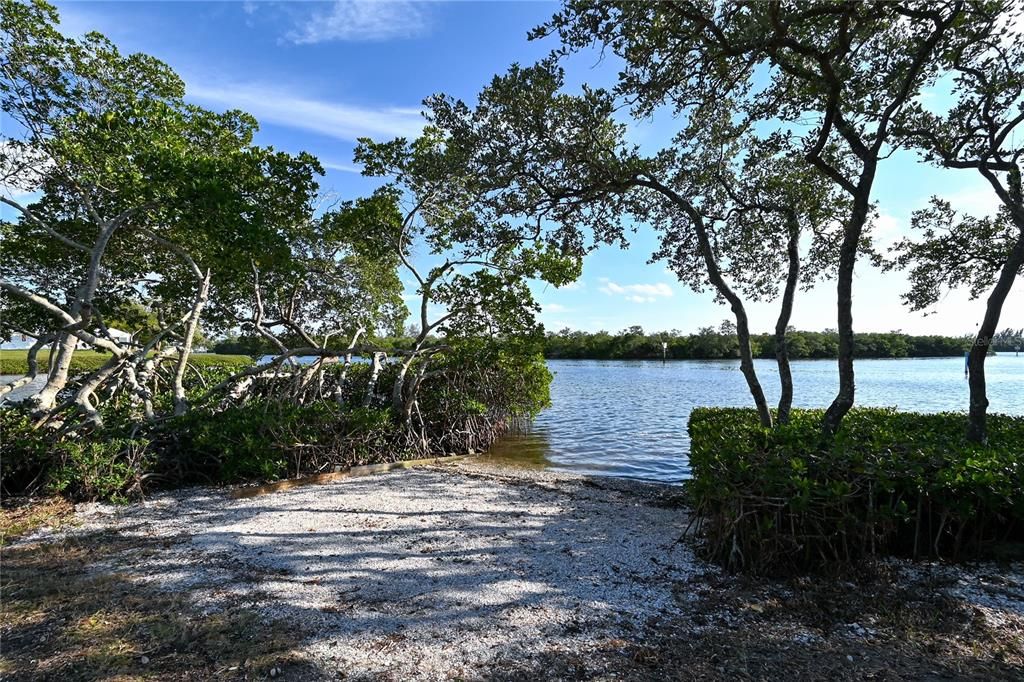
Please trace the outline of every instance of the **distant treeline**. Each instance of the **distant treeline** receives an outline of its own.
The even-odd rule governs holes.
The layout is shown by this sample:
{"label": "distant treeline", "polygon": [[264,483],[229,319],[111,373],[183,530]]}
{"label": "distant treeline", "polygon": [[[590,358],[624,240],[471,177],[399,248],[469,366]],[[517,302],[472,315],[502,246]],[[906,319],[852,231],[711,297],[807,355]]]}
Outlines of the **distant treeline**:
{"label": "distant treeline", "polygon": [[[662,342],[667,343],[664,356],[670,359],[722,359],[738,357],[738,341],[733,324],[726,322],[717,328],[705,327],[690,335],[674,330],[666,332],[645,333],[641,327],[635,326],[614,334],[606,331],[586,332],[564,329],[556,333],[550,332],[545,336],[544,353],[548,359],[659,359],[663,357]],[[861,358],[937,357],[960,356],[969,349],[974,340],[973,334],[958,337],[931,335],[919,336],[890,331],[886,333],[863,333],[855,336],[855,356]],[[838,350],[838,334],[834,331],[817,332],[792,330],[787,333],[790,359],[822,359],[835,358]],[[261,356],[277,352],[264,339],[250,336],[233,336],[215,343],[210,350],[217,353]],[[993,352],[1011,352],[1024,347],[1024,330],[1006,329],[995,335],[991,343]],[[763,358],[775,358],[775,334],[758,334],[751,337],[754,355]],[[372,345],[379,348],[408,349],[413,341],[406,337],[385,337],[372,339]],[[339,340],[338,348],[344,347]]]}
{"label": "distant treeline", "polygon": [[[638,326],[614,334],[604,331],[594,333],[566,330],[546,335],[545,357],[563,359],[658,359],[664,355],[670,359],[718,359],[738,357],[739,347],[734,327],[727,322],[718,328],[706,327],[693,334],[683,334],[677,331],[647,334]],[[855,335],[855,357],[865,358],[937,357],[962,355],[973,344],[973,335],[957,337],[931,335],[917,336],[893,332],[889,333],[864,333]],[[838,350],[838,334],[833,331],[816,332],[791,330],[787,335],[790,359],[836,358]],[[993,337],[992,350],[1006,352],[1024,346],[1024,330],[1007,329]],[[751,337],[754,356],[764,358],[775,358],[776,343],[774,334],[758,334]]]}

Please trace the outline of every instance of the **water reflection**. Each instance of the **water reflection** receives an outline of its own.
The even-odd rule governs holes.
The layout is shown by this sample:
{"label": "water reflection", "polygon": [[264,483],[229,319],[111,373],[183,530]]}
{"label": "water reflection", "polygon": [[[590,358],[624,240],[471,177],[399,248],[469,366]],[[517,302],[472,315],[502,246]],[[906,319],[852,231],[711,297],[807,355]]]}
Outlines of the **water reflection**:
{"label": "water reflection", "polygon": [[485,463],[489,463],[526,469],[540,470],[552,466],[552,462],[548,458],[548,454],[551,450],[551,445],[544,430],[531,425],[504,438],[497,443],[481,458]]}
{"label": "water reflection", "polygon": [[[750,406],[750,399],[737,361],[549,361],[555,378],[551,388],[553,405],[539,416],[528,433],[512,434],[495,445],[491,456],[497,461],[528,467],[548,466],[584,473],[677,482],[689,477],[687,419],[692,408],[697,405]],[[969,390],[963,375],[963,358],[863,360],[856,362],[858,404],[925,412],[964,411]],[[1024,415],[1024,358],[1003,355],[987,359],[987,380],[992,412]],[[792,363],[797,407],[822,407],[831,402],[838,384],[835,361],[799,361]],[[756,367],[770,402],[778,399],[777,369],[773,361],[759,360]]]}

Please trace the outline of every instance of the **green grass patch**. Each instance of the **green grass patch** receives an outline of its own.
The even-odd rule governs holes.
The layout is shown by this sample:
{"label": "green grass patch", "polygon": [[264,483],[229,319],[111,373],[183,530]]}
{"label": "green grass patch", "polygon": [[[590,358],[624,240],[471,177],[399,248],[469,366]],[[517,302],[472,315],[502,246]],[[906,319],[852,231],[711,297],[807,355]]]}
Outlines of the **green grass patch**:
{"label": "green grass patch", "polygon": [[[204,367],[214,366],[237,367],[242,367],[252,364],[253,360],[249,355],[230,355],[210,353],[193,353],[190,358],[190,362],[197,366]],[[0,350],[0,374],[7,375],[25,375],[28,371],[27,350]],[[95,371],[111,358],[109,354],[91,350],[77,350],[72,357],[71,370],[74,373]],[[45,370],[49,360],[49,350],[41,350],[38,357],[41,370]]]}
{"label": "green grass patch", "polygon": [[790,424],[771,429],[762,428],[753,409],[702,408],[692,411],[689,424],[693,480],[690,487],[710,556],[729,567],[763,573],[850,563],[866,556],[889,554],[960,559],[986,554],[1008,542],[1022,539],[1024,519],[1024,418],[998,415],[989,416],[990,441],[983,445],[966,441],[966,415],[954,413],[934,414],[901,413],[891,409],[855,409],[848,414],[834,440],[821,436],[822,410],[795,410]]}

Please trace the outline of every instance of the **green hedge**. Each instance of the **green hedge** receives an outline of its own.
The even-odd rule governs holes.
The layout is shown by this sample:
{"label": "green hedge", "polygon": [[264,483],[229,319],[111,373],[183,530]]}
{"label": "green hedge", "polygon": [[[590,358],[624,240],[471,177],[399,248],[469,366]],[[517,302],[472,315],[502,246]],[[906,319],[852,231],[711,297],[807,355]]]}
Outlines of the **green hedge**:
{"label": "green hedge", "polygon": [[196,411],[170,420],[165,424],[160,444],[164,460],[157,465],[158,473],[166,479],[174,479],[174,473],[167,470],[167,462],[184,473],[176,483],[203,481],[225,483],[274,480],[291,475],[329,471],[334,468],[402,459],[408,455],[399,445],[390,412],[380,408],[344,407],[325,401],[300,406],[272,400],[257,399],[214,413]]}
{"label": "green hedge", "polygon": [[[191,356],[190,361],[200,367],[215,366],[241,367],[252,364],[253,360],[250,356],[242,355],[230,355],[207,353],[196,353]],[[89,372],[98,369],[110,358],[110,354],[89,350],[77,350],[72,357],[71,371],[75,373],[82,372]],[[0,354],[0,374],[7,375],[24,375],[28,370],[26,350],[2,350]],[[45,368],[49,357],[49,350],[41,350],[38,357],[41,368]]]}
{"label": "green hedge", "polygon": [[977,556],[1006,541],[1024,539],[1024,417],[989,416],[990,443],[981,446],[965,440],[966,416],[955,413],[933,414],[900,413],[892,409],[852,409],[833,441],[821,437],[822,410],[794,410],[790,424],[771,430],[762,428],[753,409],[697,408],[689,420],[691,480],[690,487],[709,556],[732,569],[759,572],[777,572],[848,562],[876,554],[961,558]]}

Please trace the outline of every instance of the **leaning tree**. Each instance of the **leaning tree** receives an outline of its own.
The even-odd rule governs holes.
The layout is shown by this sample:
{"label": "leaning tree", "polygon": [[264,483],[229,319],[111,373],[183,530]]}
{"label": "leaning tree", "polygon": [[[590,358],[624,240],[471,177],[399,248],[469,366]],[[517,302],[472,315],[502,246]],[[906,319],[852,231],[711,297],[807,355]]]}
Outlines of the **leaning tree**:
{"label": "leaning tree", "polygon": [[[343,371],[333,387],[333,397],[340,405],[344,400],[342,388],[355,354],[377,351],[361,341],[393,332],[407,316],[398,269],[399,257],[390,243],[400,228],[401,218],[394,193],[382,189],[367,197],[335,204],[311,213],[293,227],[284,258],[270,262],[253,252],[242,258],[247,269],[245,290],[220,302],[218,311],[236,328],[263,341],[274,352],[271,358],[228,379],[206,394],[211,397],[230,385],[237,397],[252,385],[254,376],[272,376],[287,366],[293,381],[279,383],[277,397],[302,403],[323,398],[325,371],[329,364],[344,358]],[[312,359],[300,371],[299,358]]]}
{"label": "leaning tree", "polygon": [[[384,142],[361,139],[354,158],[364,166],[364,175],[390,179],[383,191],[390,192],[403,203],[400,228],[381,238],[414,282],[417,300],[413,314],[419,329],[399,364],[390,391],[392,408],[403,423],[410,424],[421,385],[439,372],[431,367],[431,357],[450,350],[453,343],[476,338],[501,339],[537,335],[538,329],[534,315],[538,308],[527,282],[533,277],[559,286],[578,277],[580,260],[573,250],[564,248],[553,235],[493,199],[472,162],[479,153],[480,138],[454,137],[436,126],[427,126],[420,137],[412,141],[402,138]],[[374,380],[378,373],[375,359]]]}
{"label": "leaning tree", "polygon": [[[240,112],[215,113],[184,103],[182,82],[165,64],[144,55],[124,55],[97,33],[75,41],[56,31],[57,13],[46,4],[3,3],[0,102],[7,117],[0,159],[6,189],[17,188],[29,198],[7,191],[0,199],[15,217],[2,223],[5,248],[18,256],[0,264],[5,331],[20,330],[52,344],[46,384],[35,399],[39,413],[48,419],[68,405],[98,422],[97,395],[100,389],[125,386],[151,411],[153,381],[167,362],[176,414],[187,409],[183,384],[193,343],[212,297],[224,301],[240,288],[239,251],[260,243],[260,259],[280,259],[290,238],[289,230],[307,213],[319,165],[308,155],[292,156],[251,145],[256,121]],[[81,341],[111,355],[103,367],[77,382],[69,400],[57,401],[68,384],[72,357]],[[126,341],[111,334],[106,320],[134,307],[146,308],[158,322],[145,336]]]}
{"label": "leaning tree", "polygon": [[[849,205],[833,187],[816,181],[814,170],[801,159],[789,133],[777,132],[762,138],[730,120],[733,109],[726,104],[702,108],[659,157],[672,160],[660,169],[663,182],[651,171],[636,180],[640,189],[654,189],[660,196],[651,215],[642,218],[657,227],[661,243],[653,258],[665,258],[680,280],[699,292],[710,282],[719,300],[727,302],[734,314],[743,370],[752,388],[757,385],[745,301],[778,300],[779,309],[774,330],[774,348],[781,389],[776,414],[779,423],[788,423],[794,395],[787,336],[798,287],[809,288],[824,274],[834,271],[841,214]],[[764,397],[752,390],[763,426],[773,424]]]}
{"label": "leaning tree", "polygon": [[[475,108],[439,95],[429,101],[432,118],[455,140],[475,140],[474,172],[505,212],[532,216],[552,226],[562,243],[583,252],[600,243],[627,243],[629,231],[639,224],[651,225],[661,237],[661,247],[652,258],[666,259],[677,276],[698,292],[710,286],[735,314],[742,371],[764,426],[772,425],[772,416],[755,369],[744,297],[760,299],[781,294],[778,358],[783,389],[780,409],[785,422],[792,399],[785,336],[798,281],[811,282],[828,262],[836,211],[844,202],[829,186],[809,181],[810,170],[796,158],[787,134],[760,139],[745,122],[734,122],[726,102],[696,111],[658,154],[648,156],[626,143],[623,126],[611,117],[622,102],[611,91],[585,88],[580,96],[562,93],[564,71],[550,59],[528,68],[514,67],[482,91]],[[801,252],[800,237],[805,236],[810,247]]]}
{"label": "leaning tree", "polygon": [[616,91],[630,102],[636,114],[646,115],[667,106],[681,114],[733,96],[741,105],[737,115],[790,129],[797,133],[803,158],[846,195],[850,206],[843,219],[836,275],[839,346],[839,390],[823,419],[823,431],[831,435],[854,403],[853,279],[855,267],[872,214],[872,192],[879,163],[894,151],[894,126],[942,71],[941,57],[970,35],[964,28],[978,19],[971,9],[991,3],[955,0],[884,2],[725,2],[695,1],[648,3],[571,0],[536,35],[558,34],[564,54],[600,45],[623,60]]}
{"label": "leaning tree", "polygon": [[[70,317],[69,327],[88,325],[101,273],[103,255],[113,235],[134,215],[151,209],[152,197],[139,191],[138,180],[142,174],[132,155],[150,127],[133,125],[138,120],[160,115],[167,102],[181,97],[181,81],[162,64],[142,56],[123,57],[99,35],[91,34],[79,42],[65,38],[58,32],[56,10],[42,3],[24,4],[7,0],[0,8],[0,103],[10,122],[4,128],[0,160],[6,188],[16,187],[25,192],[44,190],[47,196],[31,208],[8,196],[1,201],[18,212],[23,228],[5,234],[8,248],[28,257],[29,249],[12,241],[15,232],[37,231],[42,243],[34,250],[42,257],[68,263],[51,278],[39,272],[13,273],[24,260],[6,266],[4,292],[55,308]],[[36,398],[41,409],[53,408],[59,390],[66,384],[72,354],[82,334],[76,329],[61,329],[46,386]],[[56,304],[45,293],[18,286],[16,282],[51,286],[51,292],[60,296]]]}
{"label": "leaning tree", "polygon": [[953,76],[952,96],[955,101],[948,111],[938,113],[919,106],[902,120],[898,132],[921,150],[926,160],[942,167],[979,172],[995,193],[1000,205],[995,215],[987,218],[962,217],[947,203],[933,197],[931,208],[916,213],[914,224],[924,230],[922,242],[905,240],[897,246],[897,265],[910,268],[911,289],[904,298],[913,309],[924,309],[934,304],[942,287],[968,284],[973,299],[988,291],[985,311],[969,355],[969,405],[968,436],[977,442],[986,440],[986,415],[988,404],[985,379],[985,360],[997,330],[1002,309],[1016,277],[1024,270],[1024,196],[1021,183],[1021,166],[1024,156],[1024,33],[1013,21],[1024,15],[1024,5],[1018,0],[1004,0],[971,6],[972,20],[964,29],[963,40],[943,56],[943,64]]}

